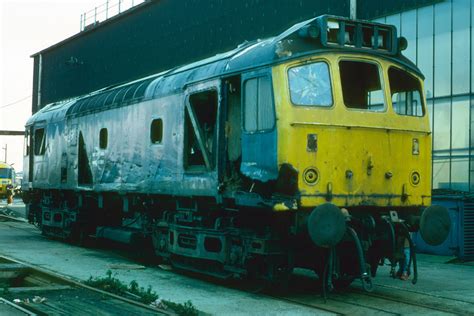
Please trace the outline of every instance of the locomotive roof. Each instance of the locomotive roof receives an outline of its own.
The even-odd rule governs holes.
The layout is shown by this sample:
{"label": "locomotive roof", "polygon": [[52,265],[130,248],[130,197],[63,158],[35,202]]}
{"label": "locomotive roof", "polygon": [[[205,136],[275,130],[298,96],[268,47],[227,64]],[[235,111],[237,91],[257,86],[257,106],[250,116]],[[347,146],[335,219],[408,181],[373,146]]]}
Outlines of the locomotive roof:
{"label": "locomotive roof", "polygon": [[0,168],[5,169],[5,168],[8,169],[12,169],[14,168],[10,165],[6,163],[2,162],[0,162]]}
{"label": "locomotive roof", "polygon": [[[400,53],[396,42],[393,41],[392,50],[364,49],[357,48],[353,45],[349,47],[334,45],[325,45],[311,38],[302,36],[302,31],[307,31],[308,27],[327,28],[328,19],[335,19],[342,22],[347,21],[353,24],[359,21],[325,15],[298,23],[276,37],[243,43],[233,50],[205,59],[130,82],[104,88],[83,96],[53,103],[46,106],[29,119],[27,126],[39,121],[55,119],[51,116],[59,118],[81,116],[113,108],[124,106],[141,101],[175,93],[184,89],[187,85],[207,79],[226,76],[257,68],[280,63],[306,55],[333,52],[354,52],[375,55],[392,60],[403,65],[423,78],[423,76],[417,67]],[[363,21],[359,22],[365,26],[386,27],[396,38],[396,30],[393,26]]]}

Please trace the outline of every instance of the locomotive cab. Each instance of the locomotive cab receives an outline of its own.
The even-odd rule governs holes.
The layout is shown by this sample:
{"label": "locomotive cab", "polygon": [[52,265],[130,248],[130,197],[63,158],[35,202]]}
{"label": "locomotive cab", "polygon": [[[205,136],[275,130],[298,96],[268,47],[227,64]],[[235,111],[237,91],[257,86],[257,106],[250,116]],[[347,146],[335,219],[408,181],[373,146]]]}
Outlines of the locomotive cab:
{"label": "locomotive cab", "polygon": [[313,207],[329,201],[341,207],[352,207],[365,205],[395,208],[405,206],[425,206],[430,204],[431,188],[431,139],[428,116],[425,109],[421,78],[397,64],[380,58],[359,54],[330,53],[320,57],[314,57],[279,66],[274,69],[274,75],[282,84],[281,100],[277,106],[279,113],[279,163],[289,164],[301,172],[298,180],[301,208]]}
{"label": "locomotive cab", "polygon": [[[277,118],[279,166],[289,166],[295,171],[293,180],[297,185],[297,201],[300,221],[306,223],[299,227],[323,253],[325,247],[329,249],[328,261],[322,263],[316,268],[320,276],[329,264],[339,275],[356,276],[359,272],[362,280],[368,280],[365,270],[365,261],[369,262],[374,277],[380,260],[387,258],[394,262],[397,240],[406,239],[410,241],[412,257],[416,255],[408,232],[420,230],[424,239],[431,244],[438,244],[445,240],[449,231],[450,222],[447,210],[441,207],[428,207],[431,203],[431,135],[423,90],[423,76],[415,66],[400,54],[407,44],[403,38],[396,40],[396,31],[393,27],[326,17],[299,30],[298,35],[306,39],[305,44],[287,44],[282,54],[288,56],[292,54],[291,48],[307,45],[308,40],[318,40],[322,50],[275,66],[272,71]],[[308,246],[302,246],[295,260],[306,260]],[[350,252],[358,254],[355,258]]]}

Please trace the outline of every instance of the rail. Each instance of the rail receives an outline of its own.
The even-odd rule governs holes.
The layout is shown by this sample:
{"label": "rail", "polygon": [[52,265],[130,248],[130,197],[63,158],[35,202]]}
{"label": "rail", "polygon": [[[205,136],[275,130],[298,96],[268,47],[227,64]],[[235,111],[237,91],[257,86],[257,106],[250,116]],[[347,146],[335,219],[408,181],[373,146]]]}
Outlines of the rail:
{"label": "rail", "polygon": [[122,13],[132,8],[137,5],[147,1],[148,0],[107,0],[106,2],[98,6],[94,7],[94,9],[85,12],[81,14],[80,21],[80,32],[96,26],[97,24],[106,20],[112,17]]}

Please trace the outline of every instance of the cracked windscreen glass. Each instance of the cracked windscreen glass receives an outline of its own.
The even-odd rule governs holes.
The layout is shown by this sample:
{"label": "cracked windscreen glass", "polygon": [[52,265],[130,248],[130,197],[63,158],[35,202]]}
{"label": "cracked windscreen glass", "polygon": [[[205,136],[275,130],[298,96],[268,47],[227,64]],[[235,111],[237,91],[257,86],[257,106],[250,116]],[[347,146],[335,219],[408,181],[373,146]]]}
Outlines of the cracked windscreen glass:
{"label": "cracked windscreen glass", "polygon": [[329,107],[333,104],[331,84],[328,65],[324,62],[316,62],[318,63],[313,63],[291,68],[288,72],[289,80],[290,94],[292,103],[296,105],[309,106],[316,106]]}

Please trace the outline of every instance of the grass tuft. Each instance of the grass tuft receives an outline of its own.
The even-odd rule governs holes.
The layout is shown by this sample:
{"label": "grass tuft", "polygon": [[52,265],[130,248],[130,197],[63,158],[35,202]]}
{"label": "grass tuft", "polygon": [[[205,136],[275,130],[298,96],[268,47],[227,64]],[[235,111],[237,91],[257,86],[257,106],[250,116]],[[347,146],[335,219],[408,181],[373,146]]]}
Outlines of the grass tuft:
{"label": "grass tuft", "polygon": [[148,285],[148,288],[140,287],[138,283],[134,280],[127,285],[114,276],[111,270],[108,270],[105,277],[91,277],[83,283],[87,285],[96,288],[121,296],[137,300],[143,304],[158,306],[162,308],[169,308],[179,315],[184,316],[194,316],[198,315],[198,311],[193,304],[189,300],[183,304],[173,302],[165,300],[159,300],[159,297],[155,291],[153,291],[152,287]]}

